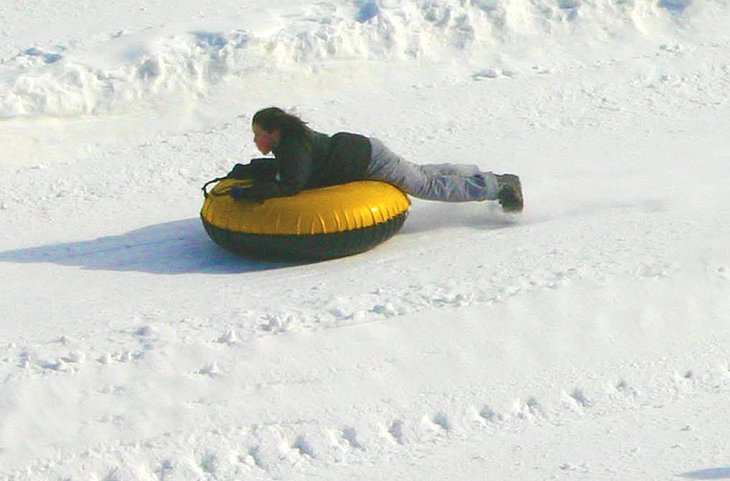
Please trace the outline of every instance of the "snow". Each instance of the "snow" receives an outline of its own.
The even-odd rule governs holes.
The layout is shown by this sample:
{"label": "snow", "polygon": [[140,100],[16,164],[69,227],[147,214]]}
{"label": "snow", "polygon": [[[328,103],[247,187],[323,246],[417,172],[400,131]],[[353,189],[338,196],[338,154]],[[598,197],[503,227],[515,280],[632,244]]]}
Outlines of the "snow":
{"label": "snow", "polygon": [[[321,3],[244,1],[102,2],[33,0],[0,4],[0,282],[0,479],[12,481],[60,480],[409,479],[729,479],[730,269],[728,213],[730,113],[729,6],[726,1],[478,1],[334,0]],[[522,176],[527,206],[522,216],[508,216],[489,203],[450,205],[415,200],[403,231],[383,245],[358,256],[312,264],[273,263],[238,258],[212,244],[198,219],[202,184],[256,153],[249,127],[253,112],[271,104],[294,110],[321,132],[348,130],[377,137],[414,162],[463,162]]]}

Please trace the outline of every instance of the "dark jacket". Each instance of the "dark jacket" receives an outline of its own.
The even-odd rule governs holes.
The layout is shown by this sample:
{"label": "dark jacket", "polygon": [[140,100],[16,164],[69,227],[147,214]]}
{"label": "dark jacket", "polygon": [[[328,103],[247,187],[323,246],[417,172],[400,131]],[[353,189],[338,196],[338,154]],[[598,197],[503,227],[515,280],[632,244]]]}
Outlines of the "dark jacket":
{"label": "dark jacket", "polygon": [[372,147],[368,138],[361,135],[342,132],[330,136],[312,130],[310,138],[283,138],[273,152],[278,175],[276,180],[258,181],[248,191],[246,197],[256,200],[295,195],[301,190],[345,183],[364,178],[370,162]]}

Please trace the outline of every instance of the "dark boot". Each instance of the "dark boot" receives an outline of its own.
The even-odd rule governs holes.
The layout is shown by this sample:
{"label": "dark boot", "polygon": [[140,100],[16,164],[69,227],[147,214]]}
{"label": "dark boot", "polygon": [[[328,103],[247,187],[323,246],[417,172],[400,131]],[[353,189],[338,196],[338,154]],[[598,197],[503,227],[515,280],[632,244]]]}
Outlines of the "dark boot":
{"label": "dark boot", "polygon": [[523,211],[524,203],[520,180],[518,176],[511,174],[504,174],[502,175],[496,175],[499,187],[498,196],[498,200],[505,213],[517,213]]}

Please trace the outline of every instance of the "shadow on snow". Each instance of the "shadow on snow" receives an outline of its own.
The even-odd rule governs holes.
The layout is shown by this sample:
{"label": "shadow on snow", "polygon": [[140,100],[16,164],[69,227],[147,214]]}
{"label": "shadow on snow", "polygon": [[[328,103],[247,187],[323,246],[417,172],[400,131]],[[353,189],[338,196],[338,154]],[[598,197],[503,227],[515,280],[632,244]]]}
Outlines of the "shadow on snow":
{"label": "shadow on snow", "polygon": [[[305,264],[309,262],[278,262],[234,255],[218,246],[207,236],[198,217],[143,227],[123,234],[97,238],[93,240],[60,243],[0,252],[0,262],[25,263],[50,263],[66,266],[75,266],[92,270],[130,271],[160,274],[206,273],[217,274],[231,274],[269,270]],[[434,204],[426,208],[420,208],[417,213],[412,213],[400,235],[404,236],[453,227],[466,227],[491,230],[513,226],[517,221],[500,214],[501,209],[495,206],[485,211],[481,209],[470,209],[466,206],[442,205]]]}
{"label": "shadow on snow", "polygon": [[291,266],[293,264],[257,260],[237,256],[217,246],[206,234],[198,218],[183,220],[148,226],[118,235],[103,237],[94,240],[62,243],[8,251],[0,252],[0,262],[31,263],[51,263],[68,266],[75,266],[93,270],[132,271],[160,274],[202,273],[231,274],[267,270]]}
{"label": "shadow on snow", "polygon": [[684,473],[678,476],[686,478],[693,479],[708,480],[719,479],[730,479],[730,468],[714,468],[690,472]]}

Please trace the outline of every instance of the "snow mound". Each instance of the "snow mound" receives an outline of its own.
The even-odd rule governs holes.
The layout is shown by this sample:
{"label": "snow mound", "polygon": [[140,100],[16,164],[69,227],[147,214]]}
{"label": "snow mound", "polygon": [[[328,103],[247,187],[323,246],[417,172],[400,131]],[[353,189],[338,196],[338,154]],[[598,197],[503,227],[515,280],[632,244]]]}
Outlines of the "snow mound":
{"label": "snow mound", "polygon": [[117,32],[86,46],[81,42],[73,47],[59,45],[49,48],[31,47],[0,63],[0,119],[46,116],[70,116],[128,111],[140,105],[145,107],[166,102],[189,102],[207,94],[211,88],[230,78],[250,77],[267,68],[286,69],[308,68],[327,61],[370,60],[406,60],[433,61],[450,58],[461,53],[484,53],[501,51],[517,45],[541,46],[548,38],[552,44],[559,44],[564,34],[588,44],[635,33],[650,36],[685,23],[696,9],[689,0],[629,1],[529,0],[438,0],[410,2],[397,0],[320,2],[297,13],[282,15],[276,28],[257,32],[238,30],[222,32],[211,30],[170,32],[169,27],[137,33]]}

